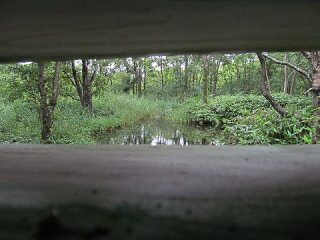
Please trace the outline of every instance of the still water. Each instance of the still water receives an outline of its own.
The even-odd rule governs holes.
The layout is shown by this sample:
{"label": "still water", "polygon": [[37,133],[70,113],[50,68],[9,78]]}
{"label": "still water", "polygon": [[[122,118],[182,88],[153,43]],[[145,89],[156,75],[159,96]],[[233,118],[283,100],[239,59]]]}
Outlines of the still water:
{"label": "still water", "polygon": [[212,128],[203,128],[182,124],[165,121],[155,121],[151,122],[145,122],[133,127],[120,129],[112,133],[101,133],[96,136],[96,140],[98,143],[109,144],[146,144],[155,146],[158,145],[180,145],[184,146],[193,145],[221,145],[217,140],[213,140],[215,135],[218,134],[216,130]]}

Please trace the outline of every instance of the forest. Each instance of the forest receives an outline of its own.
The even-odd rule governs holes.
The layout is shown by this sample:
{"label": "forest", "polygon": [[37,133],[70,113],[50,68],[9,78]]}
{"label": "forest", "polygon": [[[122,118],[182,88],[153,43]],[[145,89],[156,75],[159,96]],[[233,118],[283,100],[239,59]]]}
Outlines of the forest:
{"label": "forest", "polygon": [[227,53],[133,57],[109,59],[83,59],[53,62],[25,62],[0,65],[0,143],[26,143],[87,144],[98,143],[170,145],[184,145],[201,144],[214,145],[237,144],[306,144],[319,143],[320,135],[319,125],[320,119],[319,99],[320,83],[320,52],[304,52],[252,53]]}

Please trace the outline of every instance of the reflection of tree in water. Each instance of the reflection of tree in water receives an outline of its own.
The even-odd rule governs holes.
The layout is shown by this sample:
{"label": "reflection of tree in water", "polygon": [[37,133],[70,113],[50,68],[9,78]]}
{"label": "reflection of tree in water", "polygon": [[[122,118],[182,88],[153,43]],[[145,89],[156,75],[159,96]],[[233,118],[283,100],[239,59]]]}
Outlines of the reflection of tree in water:
{"label": "reflection of tree in water", "polygon": [[98,141],[102,143],[117,144],[134,144],[169,145],[181,145],[185,146],[192,145],[205,145],[210,144],[210,134],[208,129],[198,129],[198,128],[182,124],[173,123],[167,122],[148,122],[150,123],[145,123],[133,129],[123,129],[111,135],[106,134],[97,136]]}

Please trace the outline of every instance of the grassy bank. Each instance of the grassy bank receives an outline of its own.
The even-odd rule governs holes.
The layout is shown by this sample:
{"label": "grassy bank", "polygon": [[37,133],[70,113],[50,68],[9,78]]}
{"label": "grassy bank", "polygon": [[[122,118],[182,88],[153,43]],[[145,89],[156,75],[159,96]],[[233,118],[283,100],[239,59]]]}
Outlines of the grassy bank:
{"label": "grassy bank", "polygon": [[[140,99],[126,95],[109,94],[102,98],[94,99],[93,103],[94,107],[94,111],[93,115],[89,114],[86,110],[81,107],[79,102],[72,100],[64,99],[60,99],[57,106],[54,117],[54,124],[50,141],[52,143],[95,143],[94,136],[100,132],[112,132],[122,127],[133,125],[144,120],[164,117],[166,113],[166,105],[162,102],[145,99]],[[38,108],[36,104],[32,104],[28,102],[18,101],[9,103],[2,101],[0,103],[0,141],[8,143],[16,142],[27,143],[40,143],[40,135],[41,127],[39,119]]]}

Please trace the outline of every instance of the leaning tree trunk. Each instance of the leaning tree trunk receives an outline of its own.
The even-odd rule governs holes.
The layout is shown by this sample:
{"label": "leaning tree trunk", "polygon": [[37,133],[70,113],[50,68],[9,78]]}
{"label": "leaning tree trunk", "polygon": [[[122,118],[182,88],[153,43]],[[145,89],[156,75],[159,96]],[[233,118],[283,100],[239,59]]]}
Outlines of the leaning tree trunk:
{"label": "leaning tree trunk", "polygon": [[275,110],[283,117],[288,113],[284,110],[284,109],[273,97],[270,93],[270,90],[268,85],[268,81],[266,64],[265,59],[262,54],[263,53],[257,53],[261,66],[261,76],[262,74],[261,81],[261,90],[263,95],[268,101]]}
{"label": "leaning tree trunk", "polygon": [[40,95],[40,115],[42,127],[41,134],[41,141],[44,143],[48,142],[48,138],[49,139],[51,135],[51,131],[53,123],[52,119],[57,102],[57,100],[59,93],[59,78],[61,66],[61,62],[56,62],[55,67],[54,77],[52,83],[52,94],[50,99],[48,99],[48,96],[46,88],[45,67],[44,62],[39,62],[41,63],[38,63],[39,70],[38,83],[38,87]]}
{"label": "leaning tree trunk", "polygon": [[79,78],[80,78],[77,72],[75,65],[75,61],[71,61],[71,66],[72,70],[73,80],[73,82],[71,78],[72,83],[76,89],[78,94],[81,105],[84,106],[83,97],[83,92],[81,82]]}

